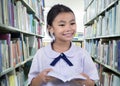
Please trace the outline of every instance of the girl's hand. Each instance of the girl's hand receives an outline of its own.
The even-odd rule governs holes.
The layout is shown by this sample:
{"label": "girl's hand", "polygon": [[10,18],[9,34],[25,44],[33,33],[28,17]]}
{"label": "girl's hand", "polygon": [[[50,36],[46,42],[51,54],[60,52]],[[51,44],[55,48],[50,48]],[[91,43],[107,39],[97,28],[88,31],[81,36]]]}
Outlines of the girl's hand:
{"label": "girl's hand", "polygon": [[57,80],[53,77],[49,76],[46,75],[51,71],[53,70],[50,68],[48,69],[46,69],[42,71],[39,75],[40,78],[43,83],[51,82]]}
{"label": "girl's hand", "polygon": [[94,81],[90,79],[88,75],[84,73],[81,73],[81,75],[82,75],[87,78],[85,79],[87,80],[75,79],[74,82],[77,86],[94,86],[95,85]]}
{"label": "girl's hand", "polygon": [[43,83],[45,83],[55,80],[53,77],[47,76],[48,72],[52,71],[52,69],[51,68],[47,68],[49,69],[46,69],[39,73],[37,77],[33,78],[32,82],[31,82],[30,86],[42,86]]}

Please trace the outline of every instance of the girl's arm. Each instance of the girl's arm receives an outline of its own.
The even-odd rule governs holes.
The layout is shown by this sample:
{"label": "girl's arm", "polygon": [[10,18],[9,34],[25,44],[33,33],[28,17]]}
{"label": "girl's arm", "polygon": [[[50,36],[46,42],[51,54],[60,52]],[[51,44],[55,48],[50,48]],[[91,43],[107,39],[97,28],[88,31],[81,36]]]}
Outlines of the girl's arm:
{"label": "girl's arm", "polygon": [[94,81],[90,79],[88,75],[84,73],[81,73],[83,76],[87,78],[88,79],[82,82],[87,86],[95,86],[95,82]]}
{"label": "girl's arm", "polygon": [[46,69],[44,70],[40,73],[34,78],[32,80],[30,86],[40,86],[44,83],[46,83],[51,80],[51,77],[47,76],[47,73],[51,71],[53,69]]}
{"label": "girl's arm", "polygon": [[43,82],[40,76],[39,75],[37,76],[36,77],[32,79],[30,86],[41,86]]}
{"label": "girl's arm", "polygon": [[78,86],[95,86],[95,82],[94,81],[90,79],[88,75],[84,73],[82,73],[80,74],[87,78],[86,80],[76,79],[75,78],[74,83]]}

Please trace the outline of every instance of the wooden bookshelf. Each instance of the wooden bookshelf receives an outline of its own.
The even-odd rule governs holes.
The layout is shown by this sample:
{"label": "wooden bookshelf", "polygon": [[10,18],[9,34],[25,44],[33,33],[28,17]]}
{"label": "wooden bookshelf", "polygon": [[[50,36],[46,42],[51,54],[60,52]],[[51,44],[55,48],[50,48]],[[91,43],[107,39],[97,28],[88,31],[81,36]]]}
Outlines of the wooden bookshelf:
{"label": "wooden bookshelf", "polygon": [[[42,47],[42,38],[44,37],[43,30],[41,22],[42,20],[41,19],[43,12],[38,14],[39,10],[41,7],[43,8],[41,4],[43,0],[38,1],[38,0],[29,0],[29,2],[28,2],[25,0],[0,0],[0,13],[1,11],[0,18],[1,16],[0,21],[0,86],[4,86],[5,83],[6,85],[7,86],[27,86],[27,77],[28,79],[27,73],[28,73],[31,62],[35,53],[38,49]],[[39,8],[37,11],[34,6],[36,6]],[[19,80],[16,79],[20,79],[20,76],[23,79]],[[23,83],[20,83],[21,80]],[[8,13],[6,12],[9,11]],[[32,42],[31,40],[32,37]],[[42,19],[44,19],[43,17]],[[29,65],[27,65],[28,63]],[[12,80],[11,78],[12,76]],[[18,76],[19,78],[17,78]]]}

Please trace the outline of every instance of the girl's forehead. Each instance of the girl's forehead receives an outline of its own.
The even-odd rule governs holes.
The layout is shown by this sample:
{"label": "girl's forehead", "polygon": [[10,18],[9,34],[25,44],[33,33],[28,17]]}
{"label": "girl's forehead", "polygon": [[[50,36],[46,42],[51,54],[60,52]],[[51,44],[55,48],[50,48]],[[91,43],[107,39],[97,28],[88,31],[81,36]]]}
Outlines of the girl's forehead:
{"label": "girl's forehead", "polygon": [[63,13],[59,13],[55,18],[54,21],[61,20],[67,20],[65,19],[70,20],[73,19],[71,20],[75,19],[75,17],[73,13],[71,12],[61,12]]}
{"label": "girl's forehead", "polygon": [[75,15],[71,12],[62,12],[56,15],[58,16],[55,17],[60,16],[70,15],[74,16]]}

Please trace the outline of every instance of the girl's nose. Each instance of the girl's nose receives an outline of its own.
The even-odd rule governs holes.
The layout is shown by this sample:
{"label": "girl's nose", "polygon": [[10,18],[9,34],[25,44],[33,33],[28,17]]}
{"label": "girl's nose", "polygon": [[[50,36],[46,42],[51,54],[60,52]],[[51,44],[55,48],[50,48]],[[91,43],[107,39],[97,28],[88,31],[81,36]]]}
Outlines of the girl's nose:
{"label": "girl's nose", "polygon": [[71,30],[71,26],[69,25],[67,25],[66,28],[67,31],[70,31]]}

